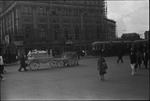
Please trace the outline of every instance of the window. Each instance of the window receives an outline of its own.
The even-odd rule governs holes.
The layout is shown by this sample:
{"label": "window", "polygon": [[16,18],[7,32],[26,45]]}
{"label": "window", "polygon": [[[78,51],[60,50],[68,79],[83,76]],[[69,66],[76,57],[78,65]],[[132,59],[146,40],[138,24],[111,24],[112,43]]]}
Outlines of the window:
{"label": "window", "polygon": [[69,16],[69,10],[67,8],[63,8],[65,9],[62,9],[62,15],[65,16]]}
{"label": "window", "polygon": [[74,16],[79,16],[79,11],[76,9],[74,9]]}
{"label": "window", "polygon": [[59,17],[54,17],[53,19],[53,23],[59,23],[60,20]]}
{"label": "window", "polygon": [[29,30],[31,29],[27,28],[25,30],[25,38],[29,38]]}
{"label": "window", "polygon": [[54,39],[57,40],[59,39],[60,27],[58,24],[56,24],[53,26],[54,32],[53,30],[54,34]]}
{"label": "window", "polygon": [[46,37],[45,33],[45,29],[41,27],[40,30],[40,34],[41,40],[45,40]]}
{"label": "window", "polygon": [[43,7],[39,7],[38,10],[38,14],[41,15],[46,15],[46,9]]}
{"label": "window", "polygon": [[29,6],[23,6],[22,8],[23,10],[21,11],[25,14],[30,14],[28,15],[32,14],[32,8]]}
{"label": "window", "polygon": [[67,42],[69,39],[69,26],[65,25],[64,29],[64,33],[65,39]]}
{"label": "window", "polygon": [[61,9],[59,7],[55,7],[53,8],[52,9],[52,15],[59,15],[59,13]]}
{"label": "window", "polygon": [[46,30],[47,26],[45,25],[39,25],[38,24],[39,34],[41,41],[47,40],[46,39]]}
{"label": "window", "polygon": [[25,38],[27,39],[31,38],[31,34],[32,28],[31,30],[31,25],[23,25],[23,27],[25,31]]}
{"label": "window", "polygon": [[75,40],[79,40],[79,34],[80,30],[79,32],[79,26],[76,25],[75,28],[75,32],[74,30],[75,34]]}

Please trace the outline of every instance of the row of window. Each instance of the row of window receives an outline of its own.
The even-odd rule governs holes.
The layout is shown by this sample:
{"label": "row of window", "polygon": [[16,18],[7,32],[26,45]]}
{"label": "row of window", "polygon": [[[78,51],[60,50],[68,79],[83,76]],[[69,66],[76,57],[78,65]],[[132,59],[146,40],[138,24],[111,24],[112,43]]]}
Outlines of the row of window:
{"label": "row of window", "polygon": [[61,2],[66,2],[76,4],[85,4],[92,5],[99,4],[103,1],[97,0],[53,0],[53,2],[58,2],[56,3],[60,2],[63,3]]}
{"label": "row of window", "polygon": [[[53,31],[54,37],[55,40],[59,40],[61,36],[60,34],[61,30],[60,26],[59,24],[55,24],[51,27],[53,27]],[[85,39],[89,39],[93,37],[93,35],[91,33],[95,32],[94,31],[92,28],[92,26],[88,25],[86,25],[85,27],[84,25]],[[66,39],[69,40],[71,36],[72,39],[72,35],[70,33],[72,32],[70,27],[69,25],[65,25],[63,28],[63,30],[62,30]],[[81,29],[79,25],[75,25],[74,28],[74,34],[73,36],[75,40],[79,40],[80,39]],[[38,25],[38,27],[41,39],[42,38],[46,38],[47,29],[45,29],[46,27],[46,25]],[[32,34],[32,25],[23,25],[24,29],[25,37],[28,38],[30,37],[30,34]],[[96,35],[99,39],[100,37],[100,30],[97,26],[96,33]]]}
{"label": "row of window", "polygon": [[[31,15],[33,12],[32,7],[30,6],[22,6],[22,13],[25,14]],[[44,7],[38,7],[38,9],[37,10],[39,15],[46,15],[46,8]]]}
{"label": "row of window", "polygon": [[[91,10],[93,9],[89,10],[81,10],[77,9],[65,8],[56,7],[52,8],[50,15],[51,14],[52,15],[59,16],[57,15],[68,16],[80,16],[87,17],[94,16],[95,17],[100,15],[100,11],[98,10]],[[22,14],[32,15],[33,11],[31,6],[22,6]],[[38,7],[37,10],[38,15],[41,16],[46,16],[48,12],[46,7]]]}

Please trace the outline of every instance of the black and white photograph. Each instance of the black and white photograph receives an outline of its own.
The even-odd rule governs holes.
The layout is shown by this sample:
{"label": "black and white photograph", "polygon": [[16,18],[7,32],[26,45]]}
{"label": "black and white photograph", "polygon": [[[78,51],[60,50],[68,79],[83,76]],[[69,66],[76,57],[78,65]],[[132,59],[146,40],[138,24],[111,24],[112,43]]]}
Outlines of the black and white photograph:
{"label": "black and white photograph", "polygon": [[77,101],[86,100],[84,101],[105,100],[150,100],[149,93],[149,67],[150,62],[149,43],[149,0],[0,0],[0,101],[56,101],[60,100]]}

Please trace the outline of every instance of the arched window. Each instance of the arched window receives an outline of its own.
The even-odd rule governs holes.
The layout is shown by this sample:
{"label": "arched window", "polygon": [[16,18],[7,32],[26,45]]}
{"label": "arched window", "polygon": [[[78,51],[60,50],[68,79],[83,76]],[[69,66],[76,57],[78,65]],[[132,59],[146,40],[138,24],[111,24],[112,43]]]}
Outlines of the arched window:
{"label": "arched window", "polygon": [[39,7],[38,10],[38,14],[41,15],[46,15],[46,8],[42,7]]}
{"label": "arched window", "polygon": [[25,14],[32,14],[32,8],[29,6],[22,6],[22,12]]}

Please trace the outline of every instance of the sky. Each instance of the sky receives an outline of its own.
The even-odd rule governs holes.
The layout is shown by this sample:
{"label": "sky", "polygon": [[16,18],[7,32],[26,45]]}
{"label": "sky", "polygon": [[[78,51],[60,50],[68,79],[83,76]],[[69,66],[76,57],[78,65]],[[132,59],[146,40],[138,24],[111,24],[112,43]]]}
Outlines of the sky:
{"label": "sky", "polygon": [[119,37],[123,34],[121,33],[130,33],[135,32],[139,34],[141,38],[144,38],[144,33],[145,31],[149,31],[149,0],[107,0],[107,17],[110,19],[112,19],[116,21],[116,29],[117,33],[116,31],[118,37]]}

